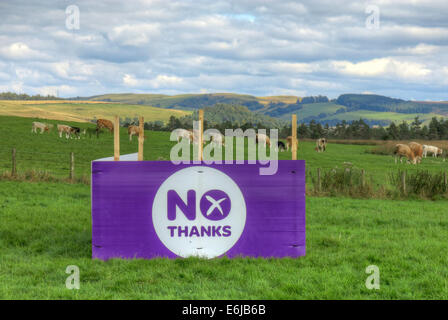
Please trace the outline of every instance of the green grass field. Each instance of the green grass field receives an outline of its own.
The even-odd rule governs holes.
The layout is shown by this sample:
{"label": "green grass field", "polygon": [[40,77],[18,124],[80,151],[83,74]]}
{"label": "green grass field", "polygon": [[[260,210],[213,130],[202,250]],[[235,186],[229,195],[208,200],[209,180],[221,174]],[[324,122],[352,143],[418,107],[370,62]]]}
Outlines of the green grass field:
{"label": "green grass field", "polygon": [[[91,259],[90,185],[82,184],[6,181],[0,179],[0,299],[265,299],[448,299],[448,257],[445,253],[448,239],[448,201],[355,199],[340,197],[307,197],[307,255],[298,259],[224,258],[209,260],[196,259],[112,260],[105,262]],[[0,171],[10,169],[11,147],[17,148],[18,172],[32,169],[45,170],[61,176],[68,176],[69,152],[75,152],[75,175],[90,175],[90,160],[113,155],[112,135],[104,134],[100,138],[60,139],[55,132],[48,134],[31,134],[31,118],[0,117]],[[395,165],[392,157],[365,153],[374,146],[330,144],[326,153],[315,153],[313,142],[301,142],[298,155],[307,161],[307,169],[313,171],[319,168],[333,168],[349,161],[356,167],[364,168],[377,185],[387,183],[387,172],[401,168],[416,170],[415,165]],[[168,142],[169,133],[146,131],[145,160],[169,159],[169,151],[174,142]],[[80,268],[81,290],[69,290],[65,288],[67,265],[76,265]],[[370,265],[377,265],[380,270],[380,290],[367,290],[365,268]],[[434,171],[447,170],[448,162],[428,158],[418,167]],[[121,154],[137,152],[137,138],[130,144],[124,128],[121,133]],[[291,153],[283,152],[280,159],[291,159]]]}
{"label": "green grass field", "polygon": [[[307,198],[307,256],[296,259],[254,259],[248,258],[203,260],[199,259],[110,260],[106,262],[91,259],[90,187],[85,185],[14,182],[0,182],[0,252],[0,299],[99,299],[338,299],[448,299],[448,257],[445,253],[448,235],[447,202],[364,200],[341,198]],[[77,265],[80,269],[80,290],[65,289],[65,270],[68,265]],[[365,267],[376,264],[380,269],[380,290],[367,290]]]}
{"label": "green grass field", "polygon": [[341,114],[335,115],[331,115],[321,119],[325,120],[342,119],[347,121],[360,120],[358,119],[376,120],[380,120],[393,121],[397,123],[401,123],[402,121],[411,122],[418,116],[420,120],[423,124],[428,125],[430,121],[433,117],[445,117],[441,115],[434,113],[420,114],[422,113],[409,113],[409,114],[393,112],[379,112],[364,110],[358,110],[354,111],[345,113],[341,116]]}
{"label": "green grass field", "polygon": [[[109,133],[101,134],[100,138],[83,136],[80,140],[60,138],[54,128],[51,133],[37,134],[31,133],[31,122],[37,120],[32,118],[10,117],[0,117],[0,171],[11,169],[11,148],[17,148],[17,167],[19,172],[34,169],[44,170],[59,176],[68,176],[70,152],[75,152],[75,172],[76,176],[90,175],[90,162],[95,159],[113,156],[113,135]],[[315,142],[300,142],[297,158],[307,160],[307,171],[315,173],[317,168],[327,169],[344,166],[344,162],[349,162],[356,168],[366,169],[366,176],[378,185],[387,183],[389,172],[402,168],[412,171],[420,169],[426,169],[433,172],[444,170],[448,170],[448,162],[444,162],[440,159],[427,158],[418,166],[412,166],[404,164],[396,165],[392,156],[366,154],[366,150],[375,146],[356,145],[330,144],[326,153],[318,153],[314,151]],[[144,160],[169,160],[171,147],[176,143],[169,141],[169,132],[162,132],[146,131],[147,140],[145,141]],[[136,136],[131,143],[128,137],[126,128],[121,128],[120,143],[121,154],[135,153],[138,149],[138,142]],[[51,120],[47,122],[55,124],[60,123],[78,126],[82,128],[95,127],[93,124],[58,121]],[[279,159],[291,159],[291,152],[279,152]]]}
{"label": "green grass field", "polygon": [[[336,112],[340,108],[344,109],[348,109],[345,106],[339,105],[335,103],[314,103],[312,104],[304,104],[302,109],[300,109],[299,116],[299,120],[310,116],[316,116],[322,113],[332,114]],[[286,117],[284,118],[289,120],[291,116],[287,115],[290,117]]]}

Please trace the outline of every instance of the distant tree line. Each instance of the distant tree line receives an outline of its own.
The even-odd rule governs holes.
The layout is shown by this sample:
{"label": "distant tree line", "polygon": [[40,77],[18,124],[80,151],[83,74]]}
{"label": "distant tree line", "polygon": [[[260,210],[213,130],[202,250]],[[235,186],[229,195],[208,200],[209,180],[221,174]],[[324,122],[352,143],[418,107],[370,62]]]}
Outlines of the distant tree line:
{"label": "distant tree line", "polygon": [[328,103],[329,101],[328,97],[320,95],[316,96],[312,96],[300,98],[298,98],[297,103],[298,104],[303,104],[322,103]]}
{"label": "distant tree line", "polygon": [[[170,132],[178,128],[181,128],[189,130],[193,130],[193,119],[190,117],[184,117],[178,118],[174,116],[170,116],[169,121],[165,122],[159,120],[157,121],[149,121],[144,123],[145,130],[160,131],[168,131]],[[226,129],[236,129],[241,128],[242,130],[246,130],[252,128],[257,129],[267,129],[269,128],[262,123],[253,123],[245,122],[241,124],[237,122],[232,122],[228,120],[218,123],[208,121],[204,119],[204,130],[211,128],[217,129],[224,134]],[[133,119],[127,118],[124,120],[120,120],[120,125],[124,127],[128,127],[130,125],[137,125],[139,124],[137,116]]]}
{"label": "distant tree line", "polygon": [[[423,125],[417,116],[410,124],[404,121],[397,125],[392,121],[387,128],[380,125],[370,126],[366,121],[362,119],[350,122],[342,121],[333,126],[328,124],[323,125],[313,120],[308,125],[304,123],[300,124],[298,128],[298,136],[304,138],[309,138],[316,139],[320,137],[324,137],[338,139],[359,139],[392,140],[407,140],[412,139],[435,140],[443,140],[448,139],[448,120],[440,119],[433,117],[428,125]],[[286,128],[285,134],[288,131]]]}
{"label": "distant tree line", "polygon": [[1,93],[0,94],[0,100],[62,100],[61,98],[57,97],[51,95],[43,96],[39,94],[35,95],[30,95],[23,93],[24,94],[19,94],[12,92],[3,92]]}
{"label": "distant tree line", "polygon": [[[344,120],[331,127],[328,123],[324,125],[313,120],[308,124],[302,123],[298,126],[297,133],[299,138],[305,138],[316,139],[322,137],[337,139],[361,139],[384,140],[407,140],[412,139],[435,140],[448,140],[448,120],[432,118],[428,125],[423,125],[417,116],[410,125],[404,121],[397,125],[393,121],[387,128],[380,125],[370,126],[364,119],[348,122]],[[291,125],[273,126],[267,126],[261,122],[257,123],[245,122],[241,124],[227,120],[220,123],[214,123],[204,120],[204,130],[211,128],[217,129],[224,134],[226,129],[235,129],[239,128],[246,130],[250,128],[259,129],[264,129],[275,128],[279,130],[279,138],[283,139],[291,135]],[[144,126],[146,130],[163,131],[171,131],[178,128],[192,129],[192,117],[185,117],[177,118],[172,115],[167,123],[161,121],[145,122]],[[131,119],[127,118],[121,124],[126,127],[131,124],[138,124],[138,118]]]}
{"label": "distant tree line", "polygon": [[336,103],[347,107],[347,112],[359,110],[366,110],[378,112],[393,112],[409,114],[414,113],[431,113],[437,105],[425,103],[421,103],[413,101],[409,101],[371,94],[342,94],[337,98]]}

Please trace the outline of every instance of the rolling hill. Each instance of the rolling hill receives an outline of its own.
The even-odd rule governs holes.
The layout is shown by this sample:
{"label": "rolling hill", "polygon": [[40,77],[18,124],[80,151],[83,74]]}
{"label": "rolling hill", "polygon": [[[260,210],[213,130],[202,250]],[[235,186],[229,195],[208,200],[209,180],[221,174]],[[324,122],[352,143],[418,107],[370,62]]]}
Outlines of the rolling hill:
{"label": "rolling hill", "polygon": [[410,101],[371,94],[342,94],[337,99],[331,100],[324,96],[299,97],[291,96],[277,96],[259,97],[247,95],[228,93],[168,95],[152,94],[137,94],[127,93],[125,94],[109,94],[83,98],[90,101],[115,102],[142,105],[148,105],[163,108],[185,110],[192,110],[224,104],[242,105],[255,113],[285,120],[289,120],[292,114],[297,114],[299,122],[308,122],[312,120],[333,125],[343,120],[350,121],[362,118],[372,125],[376,124],[387,125],[391,122],[411,121],[417,116],[427,124],[432,117],[448,117],[448,102],[432,102]]}
{"label": "rolling hill", "polygon": [[161,121],[166,122],[170,116],[182,117],[193,113],[187,110],[165,109],[142,105],[138,105],[93,101],[81,101],[53,100],[32,101],[10,100],[0,100],[0,115],[25,117],[69,121],[84,122],[88,122],[96,118],[101,118],[112,119],[116,114],[122,118],[133,118],[139,116],[144,116],[145,121]]}
{"label": "rolling hill", "polygon": [[[27,100],[16,100],[22,97],[11,93],[2,93],[0,97],[0,115],[12,115],[28,117],[35,117],[73,121],[89,121],[96,117],[110,118],[117,114],[122,118],[133,118],[141,114],[149,121],[167,121],[172,114],[178,118],[192,114],[195,110],[213,107],[222,108],[226,106],[241,106],[246,108],[249,112],[243,111],[239,116],[239,120],[244,113],[244,118],[251,122],[258,123],[289,122],[292,114],[297,114],[299,122],[308,123],[313,120],[322,124],[333,126],[342,121],[350,121],[363,119],[370,125],[380,125],[387,126],[393,121],[397,123],[404,121],[411,122],[418,116],[426,125],[434,117],[448,117],[448,102],[434,102],[410,101],[371,94],[342,94],[336,99],[331,100],[324,96],[297,97],[293,96],[275,96],[259,97],[248,95],[229,93],[197,94],[166,95],[160,94],[135,94],[131,93],[117,94],[108,94],[89,97],[53,100],[49,97],[36,97],[44,100],[29,100],[35,97],[24,95]],[[212,113],[214,121],[225,121],[233,116],[224,114],[228,109]]]}

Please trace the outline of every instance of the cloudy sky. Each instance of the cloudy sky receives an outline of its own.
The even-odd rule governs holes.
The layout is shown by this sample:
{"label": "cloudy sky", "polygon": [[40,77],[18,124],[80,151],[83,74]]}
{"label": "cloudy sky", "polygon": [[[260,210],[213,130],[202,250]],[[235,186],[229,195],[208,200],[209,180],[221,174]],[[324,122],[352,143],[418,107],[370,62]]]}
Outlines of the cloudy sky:
{"label": "cloudy sky", "polygon": [[[374,93],[407,99],[426,100],[448,100],[448,0],[390,0],[353,1],[313,0],[300,1],[212,0],[190,0],[176,1],[160,0],[118,1],[10,1],[0,0],[0,91],[10,91],[33,94],[56,94],[65,97],[127,92],[176,94],[180,93],[225,92],[245,93],[259,96],[274,95],[326,95],[333,99],[342,93]],[[77,16],[75,8],[79,8],[79,30]]]}

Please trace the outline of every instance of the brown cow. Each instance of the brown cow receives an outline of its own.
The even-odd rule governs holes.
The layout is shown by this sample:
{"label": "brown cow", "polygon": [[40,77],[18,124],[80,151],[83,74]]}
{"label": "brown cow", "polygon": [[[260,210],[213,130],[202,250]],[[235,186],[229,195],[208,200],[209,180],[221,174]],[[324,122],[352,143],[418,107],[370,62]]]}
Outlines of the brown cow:
{"label": "brown cow", "polygon": [[395,161],[396,164],[397,162],[398,157],[400,159],[400,163],[402,163],[402,158],[405,157],[408,159],[407,163],[411,162],[412,164],[416,164],[418,159],[417,158],[411,148],[407,145],[401,144],[397,144],[394,149]]}
{"label": "brown cow", "polygon": [[98,119],[97,122],[97,129],[99,130],[103,128],[107,128],[112,134],[114,128],[114,124],[109,120],[103,119]]}
{"label": "brown cow", "polygon": [[420,144],[416,142],[410,142],[408,145],[414,154],[416,158],[417,163],[420,163],[422,159],[423,155],[423,146]]}
{"label": "brown cow", "polygon": [[67,125],[57,124],[58,134],[59,132],[59,137],[62,138],[62,134],[65,133],[67,140],[71,135],[72,129],[73,128]]}
{"label": "brown cow", "polygon": [[[128,132],[130,141],[131,143],[133,135],[135,135],[139,136],[140,132],[140,128],[139,127],[134,125],[130,125],[128,128]],[[144,141],[146,138],[146,136],[144,136]]]}

